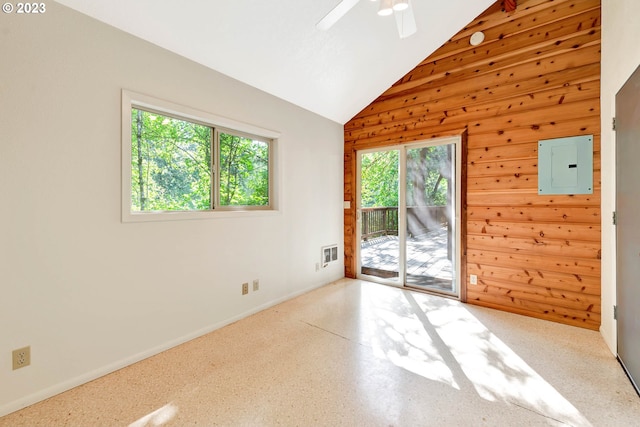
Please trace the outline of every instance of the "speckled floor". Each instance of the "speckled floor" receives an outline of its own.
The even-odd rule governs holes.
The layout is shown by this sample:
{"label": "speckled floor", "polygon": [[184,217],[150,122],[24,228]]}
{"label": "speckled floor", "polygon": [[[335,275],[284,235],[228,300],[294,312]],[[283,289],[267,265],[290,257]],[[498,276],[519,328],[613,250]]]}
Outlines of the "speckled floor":
{"label": "speckled floor", "polygon": [[0,426],[278,426],[539,426],[543,425],[602,426],[640,426],[640,400],[599,334],[586,330],[462,304],[452,300],[354,280],[344,279],[262,312],[156,356],[0,419]]}

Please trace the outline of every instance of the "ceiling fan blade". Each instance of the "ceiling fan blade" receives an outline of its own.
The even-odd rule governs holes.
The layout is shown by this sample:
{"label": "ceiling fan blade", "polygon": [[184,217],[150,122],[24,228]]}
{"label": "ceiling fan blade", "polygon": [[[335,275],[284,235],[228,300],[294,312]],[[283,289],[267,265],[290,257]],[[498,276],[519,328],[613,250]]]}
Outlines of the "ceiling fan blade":
{"label": "ceiling fan blade", "polygon": [[317,28],[321,30],[327,30],[330,28],[348,12],[352,8],[361,0],[342,0],[338,5],[323,17],[316,25]]}
{"label": "ceiling fan blade", "polygon": [[395,11],[394,14],[399,35],[401,39],[407,38],[417,32],[417,27],[414,14],[413,9],[411,1],[408,8],[402,11]]}

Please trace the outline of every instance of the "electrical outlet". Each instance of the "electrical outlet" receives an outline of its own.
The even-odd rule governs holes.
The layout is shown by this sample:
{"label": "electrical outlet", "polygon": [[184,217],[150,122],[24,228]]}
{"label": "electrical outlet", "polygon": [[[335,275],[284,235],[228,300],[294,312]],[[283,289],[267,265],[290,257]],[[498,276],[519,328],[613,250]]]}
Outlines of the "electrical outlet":
{"label": "electrical outlet", "polygon": [[473,285],[477,285],[477,275],[473,274],[471,274],[470,277],[470,284]]}
{"label": "electrical outlet", "polygon": [[259,281],[260,280],[256,279],[254,280],[253,281],[253,290],[254,292],[259,290]]}
{"label": "electrical outlet", "polygon": [[29,346],[18,349],[12,351],[12,360],[13,370],[25,367],[30,365],[30,346]]}
{"label": "electrical outlet", "polygon": [[318,263],[316,263],[315,266],[315,271],[318,272],[320,268],[320,264]]}
{"label": "electrical outlet", "polygon": [[242,286],[242,295],[244,295],[248,294],[249,290],[248,287],[248,283],[243,283]]}

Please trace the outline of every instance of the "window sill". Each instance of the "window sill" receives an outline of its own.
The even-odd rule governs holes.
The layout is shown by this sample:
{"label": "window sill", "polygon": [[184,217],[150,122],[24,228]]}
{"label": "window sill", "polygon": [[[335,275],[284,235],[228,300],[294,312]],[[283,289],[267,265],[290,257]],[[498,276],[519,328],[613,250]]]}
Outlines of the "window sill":
{"label": "window sill", "polygon": [[281,211],[272,209],[256,209],[252,210],[231,210],[186,212],[182,211],[178,212],[165,211],[159,212],[122,212],[122,223],[128,223],[150,222],[171,221],[200,220],[212,220],[232,218],[245,218],[266,217],[280,215]]}

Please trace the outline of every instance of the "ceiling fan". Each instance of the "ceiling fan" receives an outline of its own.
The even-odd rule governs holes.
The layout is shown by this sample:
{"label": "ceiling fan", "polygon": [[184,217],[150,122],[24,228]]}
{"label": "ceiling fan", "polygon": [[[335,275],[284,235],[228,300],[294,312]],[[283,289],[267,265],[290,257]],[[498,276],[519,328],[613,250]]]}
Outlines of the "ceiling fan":
{"label": "ceiling fan", "polygon": [[[393,14],[395,18],[398,31],[401,39],[406,38],[416,33],[417,28],[410,0],[379,0],[380,4],[378,12],[379,16],[387,16]],[[315,25],[319,30],[328,30],[361,0],[342,0]]]}

